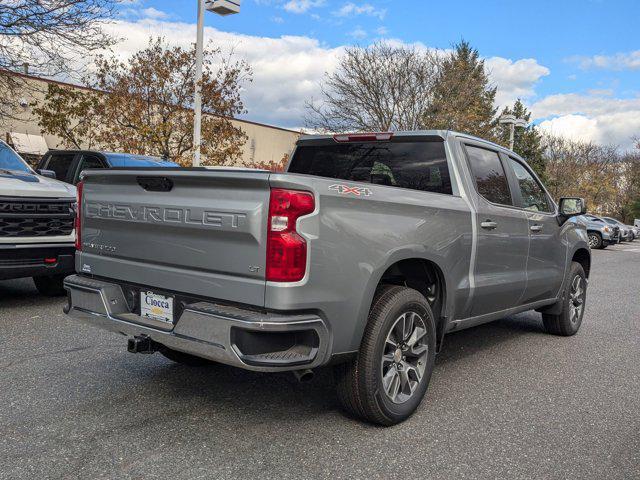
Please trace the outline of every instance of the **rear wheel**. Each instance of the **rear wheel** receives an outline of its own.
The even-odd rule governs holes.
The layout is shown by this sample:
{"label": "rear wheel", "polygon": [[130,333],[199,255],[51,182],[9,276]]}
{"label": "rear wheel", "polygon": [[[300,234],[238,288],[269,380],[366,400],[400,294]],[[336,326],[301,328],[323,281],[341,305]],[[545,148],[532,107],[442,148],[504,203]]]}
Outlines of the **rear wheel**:
{"label": "rear wheel", "polygon": [[216,364],[213,361],[189,354],[163,346],[159,351],[163,356],[172,361],[178,363],[189,366],[197,367],[202,366],[206,366]]}
{"label": "rear wheel", "polygon": [[583,318],[586,299],[586,291],[587,285],[586,276],[583,268],[578,262],[572,262],[571,267],[568,284],[565,288],[562,300],[562,310],[560,314],[542,314],[545,329],[551,334],[563,336],[570,336],[575,334],[579,329]]}
{"label": "rear wheel", "polygon": [[344,408],[356,416],[381,425],[393,425],[406,419],[416,410],[426,392],[432,372],[435,359],[435,323],[431,309],[425,297],[415,290],[398,286],[385,286],[379,291],[374,300],[359,352],[353,361],[336,366],[335,372],[338,397]]}
{"label": "rear wheel", "polygon": [[602,238],[600,234],[596,232],[589,232],[588,237],[588,241],[590,248],[595,249],[602,249],[603,247],[603,242]]}
{"label": "rear wheel", "polygon": [[65,275],[54,275],[50,276],[41,276],[33,277],[34,284],[39,293],[46,296],[61,296],[65,294],[63,283]]}

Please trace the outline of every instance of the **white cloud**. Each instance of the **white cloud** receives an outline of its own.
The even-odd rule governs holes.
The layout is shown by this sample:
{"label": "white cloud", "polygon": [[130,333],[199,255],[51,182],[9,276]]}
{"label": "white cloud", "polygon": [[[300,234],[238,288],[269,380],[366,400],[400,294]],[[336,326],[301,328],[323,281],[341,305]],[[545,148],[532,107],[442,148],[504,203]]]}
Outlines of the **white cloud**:
{"label": "white cloud", "polygon": [[147,7],[149,8],[142,9],[140,12],[140,16],[152,19],[165,19],[169,17],[169,15],[165,12],[159,10],[153,7]]}
{"label": "white cloud", "polygon": [[518,98],[526,99],[533,95],[535,86],[541,78],[550,74],[550,70],[546,67],[538,63],[537,60],[530,58],[515,61],[500,57],[492,57],[485,60],[485,68],[489,75],[493,83],[497,85],[498,89],[496,97],[496,103],[501,106],[511,105]]}
{"label": "white cloud", "polygon": [[[205,27],[205,40],[228,49],[233,48],[236,55],[247,60],[253,70],[253,82],[245,87],[243,98],[251,119],[283,126],[293,127],[302,125],[305,112],[305,102],[319,97],[319,85],[325,73],[334,71],[344,47],[331,48],[312,38],[304,36],[261,37],[220,31],[210,27]],[[194,24],[148,19],[133,21],[119,21],[107,27],[116,36],[124,39],[115,49],[119,57],[124,60],[147,45],[150,36],[163,36],[172,44],[187,47],[194,42],[196,35]],[[493,82],[499,86],[499,102],[511,103],[518,97],[527,97],[532,93],[537,81],[549,72],[547,68],[540,65],[533,59],[510,60],[498,57],[487,59],[487,65]],[[364,38],[367,32],[358,27],[351,33],[357,38]],[[388,43],[395,45],[408,45],[397,39],[386,39]],[[420,42],[409,45],[419,49],[429,49]]]}
{"label": "white cloud", "polygon": [[[237,56],[246,60],[253,68],[253,82],[245,87],[243,98],[249,112],[247,117],[253,120],[294,128],[302,125],[305,112],[305,102],[319,95],[319,84],[325,73],[335,70],[344,47],[328,47],[316,39],[304,36],[261,37],[220,31],[206,26],[204,39],[224,48],[232,48]],[[552,95],[539,100],[531,105],[533,118],[542,121],[541,128],[576,138],[630,146],[630,136],[640,134],[640,98],[614,99],[608,91],[593,91],[587,94],[568,94]],[[119,21],[107,27],[117,36],[125,40],[114,49],[120,58],[125,59],[146,46],[151,35],[164,37],[173,45],[190,46],[195,39],[195,24],[145,19],[135,21]],[[517,97],[533,98],[537,81],[549,74],[549,70],[534,59],[511,60],[499,57],[486,58],[486,64],[492,80],[498,87],[498,101],[502,104],[512,103]],[[399,39],[388,39],[389,44],[406,45]],[[417,43],[411,45],[420,49],[429,49],[424,44]]]}
{"label": "white cloud", "polygon": [[[243,99],[249,112],[247,118],[253,120],[291,128],[302,126],[305,110],[305,102],[319,95],[319,82],[327,71],[333,71],[343,49],[342,47],[332,48],[325,46],[315,39],[302,36],[261,37],[220,31],[210,27],[205,27],[205,42],[212,41],[215,45],[228,50],[233,49],[235,55],[246,60],[253,68],[253,82],[246,85],[243,95]],[[137,21],[119,21],[107,27],[114,35],[125,40],[114,48],[120,58],[124,60],[147,45],[150,36],[163,36],[170,44],[188,47],[196,40],[196,25],[178,22],[166,22],[146,19]]]}
{"label": "white cloud", "polygon": [[567,136],[574,139],[606,144],[614,144],[619,145],[623,148],[630,148],[632,144],[631,137],[640,135],[640,98],[619,99],[611,98],[609,91],[592,93],[587,95],[577,94],[563,94],[551,95],[542,99],[531,106],[532,116],[537,119],[543,119],[539,127],[555,134]]}
{"label": "white cloud", "polygon": [[382,20],[386,16],[387,10],[385,9],[379,9],[370,4],[366,3],[358,5],[352,2],[344,4],[341,8],[334,12],[334,15],[341,17],[346,17],[360,15],[366,15],[376,17]]}
{"label": "white cloud", "polygon": [[291,13],[301,14],[306,12],[312,8],[317,7],[323,6],[325,4],[325,0],[290,0],[282,7],[287,11]]}
{"label": "white cloud", "polygon": [[577,61],[581,68],[586,69],[595,68],[613,70],[636,70],[640,69],[640,50],[623,53],[619,53],[612,55],[597,55],[589,57],[581,56],[573,57],[568,60]]}
{"label": "white cloud", "polygon": [[381,26],[376,29],[376,33],[381,36],[384,36],[388,34],[389,32],[387,28],[383,26]]}
{"label": "white cloud", "polygon": [[361,40],[367,37],[367,31],[362,28],[362,27],[359,26],[349,33],[349,36],[353,37],[354,39]]}

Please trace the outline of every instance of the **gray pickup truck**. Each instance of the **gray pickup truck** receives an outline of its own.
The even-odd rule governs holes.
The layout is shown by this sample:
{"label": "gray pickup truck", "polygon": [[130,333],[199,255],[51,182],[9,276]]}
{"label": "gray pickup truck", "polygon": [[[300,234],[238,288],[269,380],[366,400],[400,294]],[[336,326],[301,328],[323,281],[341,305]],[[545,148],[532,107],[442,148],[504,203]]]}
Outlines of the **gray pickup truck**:
{"label": "gray pickup truck", "polygon": [[532,309],[540,311],[546,330],[559,336],[576,334],[583,318],[590,265],[590,251],[585,226],[567,220],[586,211],[582,198],[564,198],[558,207],[521,157],[488,141],[449,131],[414,132],[302,137],[294,150],[286,174],[254,170],[182,169],[86,171],[79,187],[77,274],[65,280],[69,300],[64,312],[89,324],[128,336],[128,351],[140,353],[158,352],[173,360],[188,364],[211,360],[255,371],[294,371],[301,380],[310,378],[315,368],[333,364],[339,400],[349,412],[373,422],[389,426],[412,415],[425,394],[445,334]]}

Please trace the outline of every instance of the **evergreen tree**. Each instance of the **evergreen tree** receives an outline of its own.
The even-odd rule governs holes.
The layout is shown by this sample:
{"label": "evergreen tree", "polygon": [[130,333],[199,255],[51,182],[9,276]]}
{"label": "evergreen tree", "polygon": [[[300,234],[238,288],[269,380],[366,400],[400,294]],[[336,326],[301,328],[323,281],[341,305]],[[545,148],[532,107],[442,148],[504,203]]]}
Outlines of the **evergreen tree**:
{"label": "evergreen tree", "polygon": [[496,110],[494,103],[497,88],[491,84],[485,69],[484,61],[480,57],[478,51],[470,46],[469,42],[461,41],[442,61],[433,92],[433,101],[426,110],[423,120],[423,127],[429,129],[445,129],[454,130],[475,135],[488,140],[495,140],[496,126]]}
{"label": "evergreen tree", "polygon": [[[516,127],[514,133],[514,146],[513,150],[519,155],[524,158],[540,178],[546,180],[546,167],[544,154],[545,150],[542,140],[542,136],[535,125],[530,124],[525,128],[520,128]],[[500,115],[510,114],[530,122],[531,114],[519,98],[511,108],[506,106]],[[498,143],[508,148],[509,144],[510,129],[509,125],[499,125],[498,132]]]}

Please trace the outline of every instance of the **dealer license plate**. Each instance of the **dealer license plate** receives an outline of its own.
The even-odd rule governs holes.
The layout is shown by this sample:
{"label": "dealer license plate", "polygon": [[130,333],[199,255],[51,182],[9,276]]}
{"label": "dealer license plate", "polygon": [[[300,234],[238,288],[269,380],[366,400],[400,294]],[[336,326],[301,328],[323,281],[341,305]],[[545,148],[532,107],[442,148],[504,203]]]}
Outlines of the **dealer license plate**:
{"label": "dealer license plate", "polygon": [[169,323],[173,323],[173,297],[156,294],[150,291],[144,292],[140,292],[141,317],[148,318]]}

